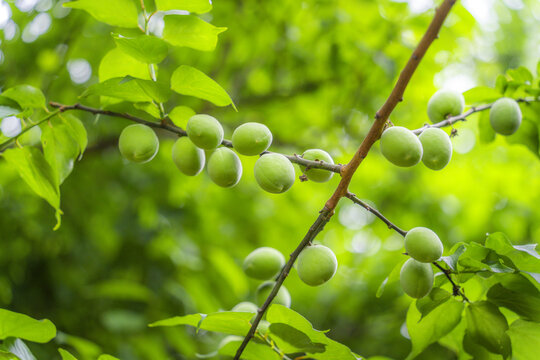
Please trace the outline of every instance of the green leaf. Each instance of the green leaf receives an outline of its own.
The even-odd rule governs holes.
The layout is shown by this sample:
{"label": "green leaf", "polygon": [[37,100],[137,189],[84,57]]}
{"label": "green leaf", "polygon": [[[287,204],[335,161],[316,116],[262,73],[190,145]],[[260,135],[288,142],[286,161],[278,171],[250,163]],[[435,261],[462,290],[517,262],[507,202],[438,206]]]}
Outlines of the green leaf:
{"label": "green leaf", "polygon": [[496,82],[495,87],[497,90],[501,95],[505,93],[508,81],[507,80],[505,76],[501,74],[499,74],[496,79]]}
{"label": "green leaf", "polygon": [[250,321],[253,316],[253,313],[235,312],[228,311],[226,312],[218,312],[209,314],[203,319],[199,325],[199,328],[204,330],[234,335],[245,336],[251,327]]}
{"label": "green leaf", "polygon": [[32,86],[28,85],[18,85],[5,90],[1,95],[14,101],[20,105],[22,109],[29,108],[46,108],[46,100],[44,95],[41,90]]}
{"label": "green leaf", "polygon": [[188,315],[182,316],[177,316],[170,318],[157,321],[152,323],[147,326],[151,327],[168,327],[182,325],[189,325],[195,327],[197,327],[200,322],[204,317],[200,314],[192,314]]}
{"label": "green leaf", "polygon": [[473,340],[481,345],[491,352],[503,355],[506,359],[511,353],[511,346],[510,339],[506,333],[508,326],[506,318],[499,310],[496,305],[486,301],[472,303],[466,307],[467,328],[467,332]]}
{"label": "green leaf", "polygon": [[526,118],[524,118],[520,126],[517,131],[513,134],[505,137],[506,141],[511,144],[521,144],[527,147],[531,152],[537,156],[539,156],[540,143],[538,125],[532,121]]}
{"label": "green leaf", "polygon": [[484,103],[489,103],[494,101],[500,98],[501,94],[495,89],[483,86],[479,86],[471,89],[463,93],[465,100],[466,104],[470,105]]}
{"label": "green leaf", "polygon": [[189,118],[196,114],[194,110],[186,106],[178,106],[174,108],[173,108],[170,113],[169,112],[168,116],[176,126],[183,127],[185,127]]}
{"label": "green leaf", "polygon": [[46,319],[42,320],[36,320],[26,315],[3,309],[0,309],[0,340],[3,340],[9,337],[19,338],[38,343],[46,343],[56,336],[56,329],[53,323]]}
{"label": "green leaf", "polygon": [[407,257],[402,257],[400,261],[394,265],[393,269],[390,273],[383,281],[380,285],[376,293],[376,297],[379,298],[383,295],[385,288],[390,284],[397,282],[399,279],[400,272],[401,268],[406,260],[407,260]]}
{"label": "green leaf", "polygon": [[128,55],[139,61],[151,64],[158,64],[166,57],[168,50],[167,44],[159,38],[148,35],[142,35],[134,38],[126,37],[113,33],[112,36],[118,48]]}
{"label": "green leaf", "polygon": [[150,101],[164,102],[168,100],[170,94],[168,88],[165,84],[157,82],[129,77],[123,78],[113,78],[91,86],[80,96],[84,97],[94,95],[107,96],[124,100],[131,102],[152,102]]}
{"label": "green leaf", "polygon": [[32,147],[25,147],[21,148],[15,148],[6,150],[2,155],[11,166],[16,169],[19,175],[30,187],[36,194],[46,200],[52,207],[56,209],[56,214],[57,222],[56,229],[60,224],[60,217],[61,213],[60,206],[60,194],[59,187],[52,169],[39,149]]}
{"label": "green leaf", "polygon": [[0,349],[0,360],[20,360],[17,356],[9,352],[4,351]]}
{"label": "green leaf", "polygon": [[[253,340],[251,340],[246,347],[242,354],[242,360],[278,360],[282,358],[268,345],[256,342]],[[242,338],[238,338],[240,339],[230,341],[220,348],[218,352],[220,355],[233,357],[235,355],[238,348],[242,342]]]}
{"label": "green leaf", "polygon": [[140,103],[133,103],[134,107],[147,113],[153,117],[157,119],[161,119],[161,115],[159,109],[154,102],[142,102]]}
{"label": "green leaf", "polygon": [[287,324],[279,323],[270,324],[270,333],[273,340],[278,344],[280,349],[286,353],[295,353],[299,352],[314,353],[321,353],[325,351],[325,344],[312,342],[310,338],[303,332]]}
{"label": "green leaf", "polygon": [[60,118],[66,126],[66,129],[70,136],[76,141],[78,145],[78,149],[79,159],[81,158],[86,149],[88,142],[88,138],[86,129],[83,124],[82,121],[75,116],[71,114],[61,114]]}
{"label": "green leaf", "polygon": [[530,320],[540,322],[540,291],[525,278],[521,275],[517,274],[510,274],[505,276],[501,279],[501,283],[496,284],[490,288],[487,294],[487,299],[498,306],[507,308],[515,312],[526,320]]}
{"label": "green leaf", "polygon": [[536,359],[538,356],[538,352],[540,348],[540,324],[517,319],[512,323],[507,333],[510,337],[512,345],[512,358],[515,360],[525,360]]}
{"label": "green leaf", "polygon": [[21,110],[18,103],[11,99],[7,97],[0,95],[0,118],[4,118],[10,116],[20,114]]}
{"label": "green leaf", "polygon": [[447,291],[440,288],[433,288],[428,295],[423,298],[417,300],[416,303],[417,310],[421,313],[421,318],[423,318],[436,308],[441,305],[453,296]]}
{"label": "green leaf", "polygon": [[540,273],[540,257],[532,255],[530,251],[524,251],[519,248],[515,248],[505,234],[498,232],[489,235],[485,244],[486,248],[493,249],[497,254],[507,256],[519,270],[536,273]]}
{"label": "green leaf", "polygon": [[445,262],[449,267],[450,269],[455,271],[457,268],[458,261],[460,256],[465,252],[467,244],[460,243],[455,245],[454,245],[451,250],[452,254],[451,255],[442,257],[441,260]]}
{"label": "green leaf", "polygon": [[[413,302],[409,307],[406,320],[408,332],[410,336],[412,344],[411,352],[406,359],[413,359],[430,345],[453,330],[461,321],[464,304],[453,299],[449,299],[436,307],[428,313],[422,319],[422,315]],[[425,305],[420,307],[425,308]]]}
{"label": "green leaf", "polygon": [[61,348],[59,348],[58,351],[60,353],[62,360],[76,360],[78,359],[66,350]]}
{"label": "green leaf", "polygon": [[470,242],[472,243],[467,244],[465,251],[461,255],[458,260],[458,271],[469,270],[475,271],[482,270],[488,270],[490,269],[489,265],[488,265],[483,262],[486,258],[490,251],[483,246],[475,242]]}
{"label": "green leaf", "polygon": [[11,337],[11,338],[6,339],[2,345],[4,347],[11,353],[15,355],[17,359],[22,360],[37,360],[25,343],[20,339]]}
{"label": "green leaf", "polygon": [[489,111],[482,111],[478,118],[478,122],[479,138],[482,143],[490,143],[496,138],[496,134],[491,125],[489,118]]}
{"label": "green leaf", "polygon": [[195,16],[189,15],[168,15],[164,17],[164,27],[163,36],[164,40],[175,46],[188,47],[202,51],[213,51],[217,44],[219,34],[227,30],[225,27],[216,27],[206,22]]}
{"label": "green leaf", "polygon": [[532,74],[526,67],[522,66],[519,67],[515,69],[511,69],[507,71],[507,75],[511,77],[514,80],[520,83],[532,83],[533,79],[533,75]]}
{"label": "green leaf", "polygon": [[114,48],[107,53],[101,60],[98,71],[99,75],[99,80],[102,82],[109,79],[130,76],[137,78],[148,80],[151,80],[149,72],[148,65],[135,59],[118,48]]}
{"label": "green leaf", "polygon": [[53,171],[55,178],[55,183],[61,185],[73,170],[74,162],[79,154],[79,146],[76,140],[71,136],[69,128],[63,123],[59,121],[51,122],[52,126],[44,126],[42,132],[41,141],[45,158]]}
{"label": "green leaf", "polygon": [[97,360],[121,360],[113,356],[107,354],[103,354],[99,356]]}
{"label": "green leaf", "polygon": [[138,27],[138,13],[137,8],[132,0],[80,0],[62,4],[66,7],[84,10],[97,20],[108,24],[114,26],[130,28],[134,28]]}
{"label": "green leaf", "polygon": [[174,71],[171,80],[171,88],[176,92],[183,95],[187,95],[197,97],[211,102],[218,106],[226,106],[231,104],[236,111],[236,108],[232,100],[225,90],[216,82],[202,72],[190,66],[182,65]]}
{"label": "green leaf", "polygon": [[[272,333],[272,325],[277,323],[286,324],[308,336],[311,342],[315,344],[323,344],[326,349],[323,353],[309,353],[309,358],[318,359],[348,359],[355,360],[356,358],[352,353],[349,348],[327,337],[323,331],[315,330],[310,322],[302,316],[294,311],[288,308],[278,304],[272,304],[267,313],[267,319],[271,324],[270,329],[270,333]],[[278,341],[278,347],[280,344]]]}
{"label": "green leaf", "polygon": [[185,10],[194,13],[204,13],[209,12],[212,8],[212,4],[210,0],[155,0],[156,5],[157,9],[162,11],[171,10]]}

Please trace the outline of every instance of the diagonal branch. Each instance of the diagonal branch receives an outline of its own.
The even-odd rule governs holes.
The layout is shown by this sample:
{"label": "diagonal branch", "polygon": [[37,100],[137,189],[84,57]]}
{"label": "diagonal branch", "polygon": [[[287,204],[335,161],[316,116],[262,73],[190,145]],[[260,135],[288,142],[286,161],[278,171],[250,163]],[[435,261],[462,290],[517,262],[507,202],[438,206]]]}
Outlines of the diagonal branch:
{"label": "diagonal branch", "polygon": [[251,328],[245,337],[233,360],[239,360],[244,350],[254,334],[257,327],[265,312],[274,298],[299,254],[316,236],[330,219],[339,200],[348,193],[348,186],[356,170],[362,161],[366,157],[372,146],[378,139],[389,116],[398,102],[402,101],[403,94],[420,61],[433,41],[438,37],[438,32],[456,0],[445,0],[437,10],[433,19],[417,47],[414,51],[405,67],[402,71],[398,80],[390,95],[380,110],[376,114],[374,123],[355,154],[349,163],[342,167],[341,174],[342,178],[332,197],[328,200],[319,216],[302,241],[291,255],[289,260],[279,275],[275,285],[265,302],[260,308]]}
{"label": "diagonal branch", "polygon": [[[50,102],[50,106],[57,108],[61,112],[73,110],[79,110],[91,113],[97,115],[103,115],[126,119],[135,122],[154,128],[162,129],[178,135],[180,137],[187,136],[187,132],[181,128],[173,124],[169,121],[154,122],[145,120],[127,113],[123,113],[95,108],[90,107],[80,104],[66,105],[55,102]],[[341,170],[341,165],[337,164],[331,164],[321,161],[315,161],[304,159],[297,155],[289,155],[281,154],[286,157],[293,163],[312,168],[322,169],[340,174]],[[233,145],[230,140],[224,139],[221,144],[232,149]]]}

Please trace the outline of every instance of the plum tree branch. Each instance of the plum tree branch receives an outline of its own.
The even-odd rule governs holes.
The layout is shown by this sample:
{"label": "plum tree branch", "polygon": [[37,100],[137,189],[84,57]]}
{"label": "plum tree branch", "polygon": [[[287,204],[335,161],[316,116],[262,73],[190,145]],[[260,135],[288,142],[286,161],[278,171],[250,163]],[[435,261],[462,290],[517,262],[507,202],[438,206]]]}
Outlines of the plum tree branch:
{"label": "plum tree branch", "polygon": [[379,138],[386,122],[398,102],[402,101],[403,94],[420,61],[433,41],[438,37],[438,32],[456,0],[444,0],[440,7],[436,10],[435,15],[420,42],[402,71],[397,82],[390,95],[375,117],[375,121],[350,162],[341,168],[341,180],[334,193],[326,203],[319,216],[302,241],[291,255],[289,260],[280,273],[274,287],[264,303],[260,308],[257,315],[236,354],[233,360],[239,360],[244,350],[254,334],[259,323],[270,304],[276,295],[301,251],[313,240],[331,218],[340,199],[348,194],[348,187],[353,176],[361,162],[366,157],[372,146]]}
{"label": "plum tree branch", "polygon": [[[447,119],[437,123],[431,125],[427,124],[420,128],[412,131],[417,135],[421,134],[425,130],[432,127],[439,128],[450,126],[460,121],[466,121],[467,117],[475,113],[483,111],[488,110],[492,107],[494,103],[471,107],[469,110],[459,115],[447,118]],[[526,103],[536,102],[540,101],[540,97],[530,97],[526,98],[522,98],[516,99],[517,102]]]}
{"label": "plum tree branch", "polygon": [[[125,119],[152,127],[165,130],[175,134],[180,137],[187,136],[187,132],[183,129],[173,124],[169,121],[153,122],[134,116],[130,114],[95,108],[86,106],[78,103],[73,105],[67,105],[55,102],[50,102],[49,105],[54,108],[57,108],[59,112],[78,110],[88,112],[97,115],[103,115]],[[312,168],[322,169],[340,174],[341,170],[341,165],[337,164],[331,164],[321,161],[315,161],[304,159],[296,154],[291,155],[281,154],[286,157],[293,163]],[[224,139],[221,145],[231,148],[233,147],[231,140]]]}

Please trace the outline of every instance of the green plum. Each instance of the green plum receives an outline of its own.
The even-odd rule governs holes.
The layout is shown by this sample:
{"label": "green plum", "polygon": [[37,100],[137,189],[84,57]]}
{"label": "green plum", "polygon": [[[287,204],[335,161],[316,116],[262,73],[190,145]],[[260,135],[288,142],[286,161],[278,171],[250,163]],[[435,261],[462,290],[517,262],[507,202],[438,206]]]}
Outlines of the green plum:
{"label": "green plum", "polygon": [[380,141],[380,148],[384,157],[396,166],[404,167],[408,167],[416,165],[421,160],[423,151],[421,142],[415,134],[406,128],[398,126],[394,126],[385,130],[382,135]]}
{"label": "green plum", "polygon": [[240,180],[242,173],[242,165],[240,160],[236,153],[228,148],[222,147],[217,149],[210,155],[207,166],[208,175],[215,184],[226,188],[235,186]]}
{"label": "green plum", "polygon": [[194,176],[200,173],[204,166],[205,160],[205,154],[203,150],[195,146],[191,140],[187,137],[180,137],[174,144],[172,148],[172,157],[173,161],[179,170],[186,175],[190,176]]}
{"label": "green plum", "polygon": [[416,227],[407,232],[405,239],[405,248],[409,256],[420,262],[429,263],[437,260],[442,256],[443,250],[443,244],[435,232],[428,228],[422,227]]}
{"label": "green plum", "polygon": [[464,96],[460,93],[455,91],[442,89],[438,91],[432,96],[428,102],[427,109],[428,116],[432,123],[437,123],[443,121],[449,116],[456,116],[462,113],[465,105]]}
{"label": "green plum", "polygon": [[223,140],[224,135],[224,131],[219,121],[210,115],[202,114],[198,114],[191,117],[188,121],[186,128],[187,135],[197,147],[207,150],[212,150],[218,147]]}
{"label": "green plum", "polygon": [[[256,291],[257,303],[262,306],[275,285],[275,281],[266,281],[259,286]],[[278,291],[278,292],[273,300],[273,303],[282,305],[286,307],[290,308],[291,304],[291,298],[290,294],[286,288],[282,285]]]}
{"label": "green plum", "polygon": [[132,162],[139,163],[144,163],[153,159],[157,153],[159,148],[159,140],[153,129],[146,125],[140,124],[133,124],[124,128],[119,137],[119,150],[123,157]]}
{"label": "green plum", "polygon": [[261,247],[250,253],[244,260],[243,265],[244,272],[250,277],[261,280],[267,280],[276,276],[284,265],[285,263],[285,257],[277,250],[270,247]]}
{"label": "green plum", "polygon": [[257,313],[258,311],[258,306],[251,302],[241,302],[234,306],[231,311],[236,312],[240,312]]}
{"label": "green plum", "polygon": [[521,124],[522,116],[521,110],[518,104],[514,99],[508,98],[501,98],[494,103],[490,110],[489,116],[491,125],[495,132],[506,136],[514,134],[517,131]]}
{"label": "green plum", "polygon": [[237,127],[233,133],[232,138],[232,143],[235,150],[242,155],[252,156],[260,154],[267,150],[271,145],[273,137],[271,132],[268,127],[262,124],[253,122],[248,122]]}
{"label": "green plum", "polygon": [[[308,179],[315,182],[322,183],[329,181],[333,177],[334,173],[326,170],[313,168],[306,171],[304,166],[302,169],[306,175]],[[332,158],[326,151],[319,149],[309,149],[304,152],[302,156],[305,160],[319,161],[323,161],[330,164],[335,164]]]}
{"label": "green plum", "polygon": [[291,188],[295,180],[295,173],[294,166],[284,155],[273,153],[262,155],[256,162],[254,168],[254,174],[257,182],[262,189],[271,193],[282,193]]}
{"label": "green plum", "polygon": [[425,166],[433,170],[441,170],[450,162],[452,155],[452,144],[448,135],[442,130],[438,128],[428,128],[419,135],[419,139],[422,145],[423,150],[422,161]]}
{"label": "green plum", "polygon": [[331,279],[334,275],[337,269],[337,260],[335,254],[328,247],[321,245],[312,245],[305,248],[298,257],[297,262],[297,271],[300,278],[305,284],[312,286],[319,286]]}
{"label": "green plum", "polygon": [[434,276],[431,264],[419,262],[411,258],[406,261],[403,265],[400,272],[400,284],[405,293],[414,298],[421,298],[427,295],[432,290]]}

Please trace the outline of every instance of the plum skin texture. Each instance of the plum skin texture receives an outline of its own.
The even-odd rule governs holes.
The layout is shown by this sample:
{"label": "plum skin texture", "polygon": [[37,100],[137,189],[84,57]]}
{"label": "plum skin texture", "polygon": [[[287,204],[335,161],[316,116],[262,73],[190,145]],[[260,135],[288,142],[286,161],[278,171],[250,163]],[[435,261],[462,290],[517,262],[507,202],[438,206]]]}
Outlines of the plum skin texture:
{"label": "plum skin texture", "polygon": [[156,134],[149,126],[141,124],[132,124],[123,129],[120,135],[118,144],[120,152],[124,158],[132,162],[139,163],[146,163],[153,159],[159,150],[159,140]]}
{"label": "plum skin texture", "polygon": [[438,91],[432,96],[428,102],[427,109],[428,117],[432,123],[437,123],[443,121],[449,116],[456,116],[462,113],[464,108],[465,102],[462,94],[451,90],[442,89]]}
{"label": "plum skin texture", "polygon": [[[334,173],[330,171],[322,169],[317,169],[315,168],[306,170],[305,171],[306,167],[302,166],[302,170],[306,175],[308,179],[315,182],[322,183],[329,181],[333,177]],[[332,157],[325,151],[320,149],[309,149],[304,152],[302,156],[305,160],[320,161],[324,161],[325,163],[334,164]]]}
{"label": "plum skin texture", "polygon": [[198,147],[205,150],[212,150],[217,148],[223,140],[224,135],[224,131],[218,120],[211,116],[206,114],[197,114],[190,118],[186,126],[186,132],[191,141]]}
{"label": "plum skin texture", "polygon": [[186,175],[191,176],[195,176],[201,172],[205,163],[205,154],[203,150],[195,146],[189,138],[185,137],[180,137],[174,144],[172,148],[172,157],[173,161],[179,170]]}
{"label": "plum skin texture", "polygon": [[228,148],[222,147],[217,149],[210,155],[207,166],[208,174],[212,181],[219,186],[227,188],[235,186],[240,181],[242,174],[242,165],[238,155]]}
{"label": "plum skin texture", "polygon": [[235,150],[242,155],[251,156],[261,154],[269,148],[272,142],[273,137],[268,127],[262,124],[253,122],[248,122],[237,127],[233,133],[232,138],[232,143]]}
{"label": "plum skin texture", "polygon": [[508,98],[500,98],[491,107],[489,115],[490,123],[495,132],[499,133],[499,134],[508,136],[514,134],[519,128],[521,124],[522,118],[521,110],[518,104],[514,99]]}
{"label": "plum skin texture", "polygon": [[285,257],[277,250],[270,247],[261,247],[251,252],[244,260],[243,265],[243,269],[246,274],[247,275],[252,278],[262,280],[267,280],[276,276],[284,265],[285,263]]}
{"label": "plum skin texture", "polygon": [[422,227],[416,227],[407,232],[405,236],[405,248],[409,256],[420,262],[429,263],[437,260],[442,256],[443,250],[443,244],[435,232],[428,228]]}
{"label": "plum skin texture", "polygon": [[318,286],[323,284],[332,278],[336,272],[338,263],[335,254],[328,247],[321,245],[313,245],[305,248],[299,255],[297,261],[297,272],[301,280],[309,286]]}
{"label": "plum skin texture", "polygon": [[427,168],[434,170],[442,170],[450,162],[452,155],[452,144],[448,135],[442,130],[438,128],[427,128],[419,135],[419,139],[422,145],[423,150],[422,161]]}
{"label": "plum skin texture", "polygon": [[427,295],[431,291],[433,284],[433,270],[430,263],[422,263],[410,258],[403,265],[400,272],[400,283],[402,288],[406,294],[414,298],[421,298]]}
{"label": "plum skin texture", "polygon": [[411,131],[406,128],[398,126],[394,126],[385,130],[382,135],[380,141],[380,146],[381,152],[385,158],[395,165],[402,167],[408,167],[416,165],[422,158],[423,151],[421,143],[417,136]]}
{"label": "plum skin texture", "polygon": [[268,192],[277,194],[282,193],[290,189],[294,183],[295,179],[295,173],[294,166],[284,155],[273,153],[262,155],[257,161],[254,166],[254,174],[257,182],[262,189]]}

